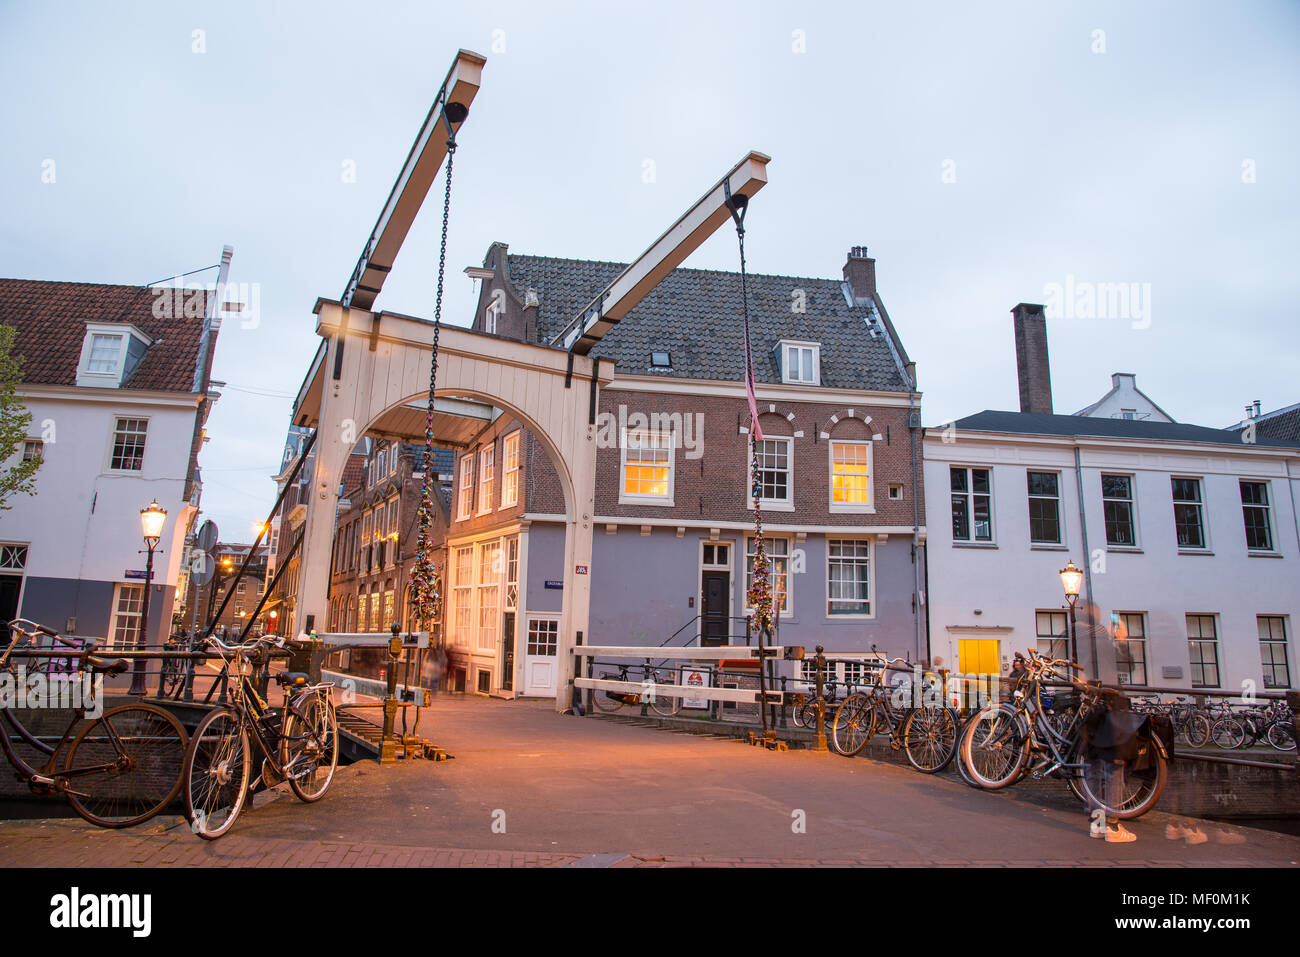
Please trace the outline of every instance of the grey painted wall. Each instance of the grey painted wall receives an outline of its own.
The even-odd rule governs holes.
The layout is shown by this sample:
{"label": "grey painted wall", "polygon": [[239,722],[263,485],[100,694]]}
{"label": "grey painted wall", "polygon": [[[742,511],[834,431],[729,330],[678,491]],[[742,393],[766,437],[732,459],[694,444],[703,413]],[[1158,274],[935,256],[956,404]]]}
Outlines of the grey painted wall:
{"label": "grey painted wall", "polygon": [[564,560],[565,530],[563,526],[533,523],[528,530],[527,559],[527,581],[525,585],[525,606],[527,611],[559,614],[562,610],[562,590],[545,588],[545,580],[564,581]]}
{"label": "grey painted wall", "polygon": [[[76,635],[108,638],[112,619],[115,582],[87,581],[26,576],[19,615],[63,632],[69,618],[76,618]],[[170,617],[174,596],[174,588],[156,585],[150,597],[148,637],[150,645],[158,643],[170,633]]]}

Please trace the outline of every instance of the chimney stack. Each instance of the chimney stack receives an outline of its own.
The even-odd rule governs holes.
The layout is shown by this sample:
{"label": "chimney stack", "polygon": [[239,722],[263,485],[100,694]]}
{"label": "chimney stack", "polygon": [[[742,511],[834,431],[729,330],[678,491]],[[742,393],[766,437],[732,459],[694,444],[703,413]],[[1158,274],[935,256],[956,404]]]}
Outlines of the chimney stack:
{"label": "chimney stack", "polygon": [[1020,411],[1024,413],[1053,414],[1049,358],[1046,323],[1043,305],[1020,303],[1012,310],[1020,397]]}
{"label": "chimney stack", "polygon": [[843,279],[848,282],[855,300],[873,300],[876,290],[875,259],[869,258],[867,246],[853,246],[850,251],[843,269]]}

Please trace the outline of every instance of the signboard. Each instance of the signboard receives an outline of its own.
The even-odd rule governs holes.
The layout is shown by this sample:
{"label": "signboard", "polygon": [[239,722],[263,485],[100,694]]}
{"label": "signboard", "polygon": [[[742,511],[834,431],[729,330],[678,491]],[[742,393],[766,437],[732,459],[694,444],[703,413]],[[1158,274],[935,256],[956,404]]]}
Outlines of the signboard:
{"label": "signboard", "polygon": [[215,522],[211,520],[206,520],[200,528],[197,535],[197,545],[204,552],[211,553],[218,541],[218,529]]}
{"label": "signboard", "polygon": [[193,585],[200,587],[208,584],[214,576],[215,570],[215,561],[212,555],[196,548],[191,551],[190,578]]}
{"label": "signboard", "polygon": [[124,571],[124,579],[146,579],[146,569],[135,570],[128,569]]}
{"label": "signboard", "polygon": [[579,575],[587,575],[589,571],[589,565],[577,565],[575,568],[575,573]]}
{"label": "signboard", "polygon": [[[682,666],[680,673],[680,684],[687,687],[704,689],[709,686],[709,674],[705,669]],[[708,698],[695,698],[683,696],[681,707],[695,709],[708,709],[710,702]]]}
{"label": "signboard", "polygon": [[559,580],[545,580],[544,585],[545,589],[549,589],[562,590],[563,586],[563,582]]}

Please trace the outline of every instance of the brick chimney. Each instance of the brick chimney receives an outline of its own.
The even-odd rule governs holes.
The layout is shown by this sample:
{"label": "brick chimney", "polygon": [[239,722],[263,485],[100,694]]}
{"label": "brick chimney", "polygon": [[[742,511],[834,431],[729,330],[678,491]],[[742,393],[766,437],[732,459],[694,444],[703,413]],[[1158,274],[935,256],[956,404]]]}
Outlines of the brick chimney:
{"label": "brick chimney", "polygon": [[1015,341],[1021,413],[1053,414],[1046,322],[1043,305],[1020,303],[1012,310]]}
{"label": "brick chimney", "polygon": [[868,257],[867,246],[853,246],[850,251],[843,269],[843,279],[849,283],[855,300],[872,300],[876,291],[875,260]]}

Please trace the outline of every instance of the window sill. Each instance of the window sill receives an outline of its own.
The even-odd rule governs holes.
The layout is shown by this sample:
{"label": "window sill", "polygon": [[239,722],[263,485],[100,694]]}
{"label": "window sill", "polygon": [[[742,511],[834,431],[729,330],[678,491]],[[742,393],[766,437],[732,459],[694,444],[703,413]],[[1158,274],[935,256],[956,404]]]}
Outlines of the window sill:
{"label": "window sill", "polygon": [[1208,549],[1190,549],[1180,548],[1176,553],[1180,555],[1195,556],[1213,556],[1214,552]]}
{"label": "window sill", "polygon": [[957,548],[984,549],[998,549],[997,543],[991,542],[973,542],[956,540],[952,542],[952,547]]}
{"label": "window sill", "polygon": [[875,514],[876,512],[874,505],[852,505],[829,503],[829,512],[833,514]]}
{"label": "window sill", "polygon": [[623,505],[643,505],[665,507],[674,507],[674,500],[671,498],[666,498],[655,496],[641,496],[624,494],[620,494],[618,500],[618,504]]}
{"label": "window sill", "polygon": [[[792,503],[760,500],[759,504],[762,510],[775,511],[791,512],[795,511],[795,507]],[[751,499],[748,506],[751,510],[755,506]]]}
{"label": "window sill", "polygon": [[1280,559],[1284,557],[1282,553],[1276,551],[1256,550],[1247,550],[1248,557],[1271,558]]}
{"label": "window sill", "polygon": [[1138,546],[1128,546],[1108,545],[1106,551],[1112,553],[1144,554],[1144,549]]}
{"label": "window sill", "polygon": [[1030,543],[1031,550],[1050,551],[1069,551],[1069,546],[1063,544],[1045,543]]}

